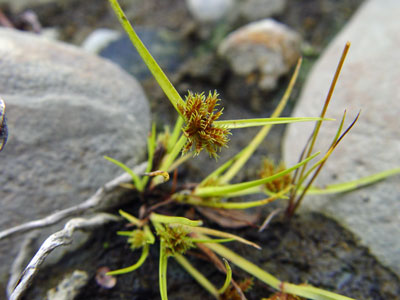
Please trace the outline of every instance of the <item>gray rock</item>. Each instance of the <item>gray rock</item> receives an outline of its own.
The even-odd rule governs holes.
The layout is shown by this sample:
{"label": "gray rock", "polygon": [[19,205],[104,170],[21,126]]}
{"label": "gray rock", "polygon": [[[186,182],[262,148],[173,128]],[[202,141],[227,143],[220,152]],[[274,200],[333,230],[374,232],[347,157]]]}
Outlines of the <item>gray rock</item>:
{"label": "gray rock", "polygon": [[[399,0],[368,0],[363,5],[345,28],[330,45],[316,64],[304,88],[294,113],[295,116],[318,116],[341,53],[346,41],[351,41],[352,45],[326,116],[341,119],[344,109],[348,110],[348,124],[361,108],[361,117],[357,124],[333,154],[317,181],[317,185],[322,186],[328,184],[348,181],[400,166],[400,51],[399,53],[400,4]],[[358,235],[363,243],[385,264],[400,276],[400,177],[396,176],[354,192],[332,196],[306,197],[302,208],[320,211],[335,218]],[[311,124],[294,125],[289,126],[285,140],[284,154],[287,162],[293,163],[297,158],[311,130]],[[337,129],[338,122],[326,122],[322,129],[316,149],[326,150]]]}
{"label": "gray rock", "polygon": [[75,297],[80,291],[87,283],[89,281],[89,277],[87,273],[83,271],[76,270],[71,274],[67,275],[57,287],[52,289],[48,291],[47,296],[47,300],[71,300],[75,299]]}
{"label": "gray rock", "polygon": [[218,53],[229,62],[232,70],[236,75],[246,77],[255,74],[261,74],[258,83],[260,89],[266,91],[273,90],[276,86],[278,78],[287,73],[291,67],[295,64],[300,55],[300,48],[301,40],[299,35],[288,27],[272,19],[267,19],[255,22],[242,27],[228,35],[221,43],[218,49]]}
{"label": "gray rock", "polygon": [[[118,67],[103,59],[88,54],[75,47],[42,39],[34,35],[0,28],[0,90],[7,107],[9,138],[6,146],[0,154],[0,230],[41,217],[53,211],[75,205],[83,201],[104,183],[122,172],[119,168],[103,159],[106,154],[121,161],[135,163],[143,157],[150,120],[148,103],[142,89],[136,80]],[[0,290],[5,281],[8,265],[17,248],[9,245],[17,240],[0,241]]]}
{"label": "gray rock", "polygon": [[235,0],[186,0],[187,6],[190,12],[195,18],[198,22],[210,23],[215,22],[223,18],[233,6]]}

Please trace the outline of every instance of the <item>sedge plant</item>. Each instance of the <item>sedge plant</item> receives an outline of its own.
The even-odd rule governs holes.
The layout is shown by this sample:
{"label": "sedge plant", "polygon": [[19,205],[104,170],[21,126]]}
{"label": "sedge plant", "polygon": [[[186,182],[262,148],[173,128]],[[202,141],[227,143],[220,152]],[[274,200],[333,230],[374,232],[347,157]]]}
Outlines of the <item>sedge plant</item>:
{"label": "sedge plant", "polygon": [[[329,120],[325,115],[335,84],[349,46],[346,47],[320,117],[294,118],[284,118],[280,116],[288,100],[296,80],[301,64],[300,59],[280,103],[269,118],[234,120],[220,120],[223,110],[218,108],[221,101],[217,92],[199,93],[188,92],[187,96],[183,99],[141,41],[120,7],[117,0],[109,0],[114,11],[138,52],[179,116],[171,132],[167,126],[162,134],[157,134],[154,124],[148,139],[147,170],[142,174],[135,174],[129,167],[110,157],[105,158],[119,166],[132,176],[132,187],[145,197],[147,193],[169,179],[169,174],[186,160],[195,156],[204,150],[214,159],[218,159],[218,154],[228,143],[232,130],[257,126],[262,128],[248,145],[233,157],[224,163],[195,186],[189,188],[179,187],[174,176],[172,187],[167,197],[152,205],[149,203],[136,215],[120,210],[120,214],[137,228],[131,231],[122,231],[117,233],[126,237],[132,250],[141,250],[142,254],[136,263],[127,267],[109,272],[108,275],[118,275],[134,271],[144,264],[149,254],[149,249],[157,240],[160,246],[159,257],[159,286],[161,299],[167,299],[167,268],[169,258],[173,258],[206,290],[216,299],[222,299],[234,290],[244,300],[243,288],[234,279],[228,261],[276,290],[279,295],[289,295],[294,299],[301,297],[317,300],[345,300],[350,298],[307,285],[299,285],[283,282],[222,244],[234,241],[243,243],[256,248],[260,246],[227,232],[202,227],[202,220],[191,220],[171,212],[167,215],[160,214],[156,211],[161,207],[165,210],[171,202],[198,207],[203,206],[219,210],[242,210],[267,204],[280,198],[288,199],[288,215],[292,215],[300,204],[306,193],[341,192],[350,190],[400,172],[399,168],[349,183],[329,187],[324,191],[312,187],[312,183],[330,155],[355,122],[342,133],[344,117],[329,149],[324,155],[309,167],[308,166],[320,153],[313,153],[313,148],[321,122]],[[316,128],[298,163],[287,168],[282,165],[276,167],[270,162],[264,162],[264,170],[260,172],[261,178],[245,182],[231,183],[232,179],[241,171],[248,160],[268,134],[273,125],[299,122],[316,121]],[[203,252],[226,277],[224,284],[219,289],[196,269],[186,257],[187,250],[196,248]],[[250,194],[263,195],[261,200],[238,202],[229,199]],[[162,153],[161,158],[155,159],[157,151]]]}

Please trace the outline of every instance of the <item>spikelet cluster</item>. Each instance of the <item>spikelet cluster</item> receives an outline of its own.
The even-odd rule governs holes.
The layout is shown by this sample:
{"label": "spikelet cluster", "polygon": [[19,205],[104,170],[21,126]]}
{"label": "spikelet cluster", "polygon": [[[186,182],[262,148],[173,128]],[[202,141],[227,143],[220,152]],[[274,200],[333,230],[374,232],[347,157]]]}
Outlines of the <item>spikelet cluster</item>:
{"label": "spikelet cluster", "polygon": [[166,256],[172,256],[176,253],[180,254],[184,254],[190,248],[194,247],[194,244],[189,236],[189,231],[181,226],[177,226],[171,227],[166,225],[163,229],[157,228],[157,233],[162,240],[164,240],[166,248]]}
{"label": "spikelet cluster", "polygon": [[[286,168],[284,163],[282,161],[277,167],[271,160],[267,159],[264,159],[261,169],[259,173],[260,178],[264,178],[268,177],[285,170]],[[281,191],[290,185],[292,179],[290,173],[289,173],[278,178],[265,184],[266,189],[271,192],[276,193],[280,192]]]}
{"label": "spikelet cluster", "polygon": [[186,124],[187,125],[183,128],[183,132],[187,139],[187,142],[183,149],[183,153],[188,152],[194,145],[194,152],[196,156],[204,149],[214,158],[218,157],[217,152],[219,152],[222,147],[226,147],[229,140],[227,137],[230,133],[229,130],[220,126],[216,126],[214,123],[222,114],[223,109],[217,111],[216,107],[219,101],[218,95],[215,90],[214,93],[209,92],[208,96],[205,97],[204,93],[198,94],[188,93],[184,106],[178,104],[178,109],[182,115]]}

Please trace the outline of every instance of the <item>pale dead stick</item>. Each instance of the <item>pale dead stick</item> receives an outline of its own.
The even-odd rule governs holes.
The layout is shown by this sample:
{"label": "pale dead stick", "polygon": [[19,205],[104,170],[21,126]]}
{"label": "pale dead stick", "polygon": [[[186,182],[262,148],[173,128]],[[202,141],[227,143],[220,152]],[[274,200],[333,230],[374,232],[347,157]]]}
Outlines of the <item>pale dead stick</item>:
{"label": "pale dead stick", "polygon": [[[95,194],[82,203],[78,205],[56,212],[43,218],[25,223],[5,230],[0,232],[0,241],[15,234],[19,234],[36,229],[46,227],[57,223],[66,218],[78,215],[92,209],[94,211],[102,211],[117,206],[121,204],[119,197],[114,193],[117,189],[121,189],[121,193],[125,191],[119,185],[132,181],[131,177],[127,172],[110,181],[96,191]],[[146,162],[135,167],[133,171],[138,174],[144,172],[147,164]]]}

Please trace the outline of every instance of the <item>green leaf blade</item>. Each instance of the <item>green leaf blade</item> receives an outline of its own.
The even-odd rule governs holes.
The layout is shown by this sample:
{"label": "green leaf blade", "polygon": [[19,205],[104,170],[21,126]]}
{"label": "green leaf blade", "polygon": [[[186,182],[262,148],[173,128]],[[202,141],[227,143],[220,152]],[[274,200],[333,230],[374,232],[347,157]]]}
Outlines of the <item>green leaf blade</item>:
{"label": "green leaf blade", "polygon": [[144,187],[143,186],[141,179],[138,175],[134,173],[132,169],[131,169],[127,166],[121,162],[110,157],[106,156],[103,157],[121,168],[131,176],[134,184],[138,191],[141,192],[142,192]]}
{"label": "green leaf blade", "polygon": [[178,113],[180,113],[177,107],[178,104],[184,105],[184,102],[176,90],[160,67],[145,46],[140,39],[125,15],[120,6],[117,0],[109,0],[111,5],[121,24],[130,38],[132,43],[145,63],[152,74]]}
{"label": "green leaf blade", "polygon": [[250,188],[255,186],[259,186],[271,181],[284,175],[298,168],[309,161],[316,157],[320,153],[318,152],[299,163],[287,169],[272,176],[265,178],[246,182],[242,183],[232,184],[224,186],[204,187],[199,187],[195,190],[193,194],[200,197],[204,197],[223,196],[227,194],[233,193]]}
{"label": "green leaf blade", "polygon": [[213,123],[217,126],[220,126],[229,129],[238,129],[242,128],[255,127],[269,125],[284,124],[300,122],[319,121],[323,121],[334,120],[332,119],[316,117],[282,117],[280,118],[257,118],[253,119],[233,120],[216,121]]}

